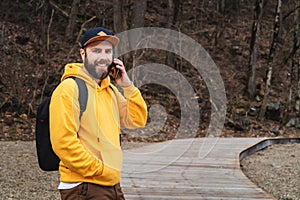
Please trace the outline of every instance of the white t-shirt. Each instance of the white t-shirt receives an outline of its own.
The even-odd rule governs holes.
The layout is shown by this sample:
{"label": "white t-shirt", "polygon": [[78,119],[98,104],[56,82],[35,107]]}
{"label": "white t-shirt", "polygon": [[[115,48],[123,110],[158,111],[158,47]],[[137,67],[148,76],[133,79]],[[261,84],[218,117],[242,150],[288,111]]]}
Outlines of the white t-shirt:
{"label": "white t-shirt", "polygon": [[70,189],[75,187],[81,184],[83,182],[70,183],[64,182],[60,182],[59,187],[58,185],[58,189]]}

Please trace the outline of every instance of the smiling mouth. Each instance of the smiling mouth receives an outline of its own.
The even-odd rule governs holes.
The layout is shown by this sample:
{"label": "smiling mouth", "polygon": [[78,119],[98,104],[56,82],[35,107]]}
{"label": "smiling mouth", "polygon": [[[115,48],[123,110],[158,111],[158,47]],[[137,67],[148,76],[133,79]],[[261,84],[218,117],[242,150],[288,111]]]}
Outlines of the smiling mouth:
{"label": "smiling mouth", "polygon": [[107,68],[109,66],[105,64],[99,64],[95,66],[97,67],[95,68]]}

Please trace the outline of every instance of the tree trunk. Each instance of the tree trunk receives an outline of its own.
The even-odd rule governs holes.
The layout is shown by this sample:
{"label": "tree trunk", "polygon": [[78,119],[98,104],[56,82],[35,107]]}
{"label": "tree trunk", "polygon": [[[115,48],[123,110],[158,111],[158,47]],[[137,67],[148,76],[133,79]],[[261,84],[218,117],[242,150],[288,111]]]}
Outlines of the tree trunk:
{"label": "tree trunk", "polygon": [[294,107],[296,111],[297,122],[299,125],[300,111],[300,66],[298,48],[299,50],[299,43],[298,39],[299,35],[299,14],[298,10],[299,6],[299,0],[294,0],[295,4],[294,23],[294,32],[293,36],[294,40],[293,51],[294,49],[293,59],[292,63],[293,61],[292,67],[295,69],[292,71],[297,71],[297,74],[293,75],[297,77],[295,81],[297,85],[294,92],[293,93],[294,101],[290,101],[294,103]]}
{"label": "tree trunk", "polygon": [[40,34],[41,34],[40,36],[43,48],[44,54],[45,56],[47,53],[47,33],[48,21],[49,17],[48,15],[49,1],[44,1],[41,8],[40,23]]}
{"label": "tree trunk", "polygon": [[[145,14],[147,7],[147,0],[134,0],[133,8],[133,12],[132,19],[131,29],[138,28],[140,28],[144,26],[144,22]],[[129,44],[132,50],[135,50],[132,57],[132,66],[134,67],[139,65],[139,61],[143,54],[143,50],[138,56],[138,52],[140,52],[141,51],[137,51],[138,47],[139,46],[142,39],[143,32],[139,31],[138,30],[138,34],[130,34],[128,35],[129,39]],[[135,77],[132,77],[132,80],[135,81]]]}
{"label": "tree trunk", "polygon": [[123,8],[122,10],[123,5],[123,1],[121,0],[114,0],[113,3],[113,9],[114,15],[113,13],[114,23],[114,32],[117,33],[118,33],[123,31],[123,19],[122,21],[123,15]]}
{"label": "tree trunk", "polygon": [[[171,29],[173,28],[171,27],[177,27],[176,22],[178,22],[178,18],[180,11],[180,1],[178,0],[169,0],[168,15],[168,28]],[[165,63],[167,66],[174,67],[175,65],[175,55],[171,52],[167,52]],[[172,49],[171,46],[170,49]],[[171,43],[170,45],[172,45]],[[179,70],[180,72],[180,69]]]}
{"label": "tree trunk", "polygon": [[252,99],[255,97],[256,91],[256,68],[258,49],[258,43],[260,32],[260,26],[261,20],[263,13],[263,8],[264,0],[256,0],[255,7],[254,18],[254,22],[253,22],[251,39],[250,48],[250,56],[249,65],[248,80],[248,84],[247,91],[250,98]]}
{"label": "tree trunk", "polygon": [[[135,0],[133,6],[133,13],[132,20],[131,29],[143,27],[144,25],[144,19],[147,6],[147,1],[145,0]],[[132,49],[136,49],[136,47],[139,43],[142,35],[141,34],[139,35],[129,35],[129,42],[131,46]]]}
{"label": "tree trunk", "polygon": [[[297,54],[298,44],[298,31],[299,27],[298,22],[298,9],[296,9],[295,8],[294,14],[294,18],[293,37],[293,45],[291,53],[292,62],[291,65],[290,87],[290,91],[289,95],[287,113],[292,112],[293,108],[294,105],[295,107],[296,99],[296,87],[298,83],[299,79],[298,75],[297,77],[298,63],[298,59],[296,55]],[[295,0],[295,7],[297,8],[298,4],[298,0]],[[297,78],[298,80],[295,79]]]}
{"label": "tree trunk", "polygon": [[271,82],[273,69],[272,64],[273,64],[274,56],[277,44],[280,27],[281,4],[282,4],[281,0],[278,0],[276,10],[275,20],[274,24],[273,33],[273,38],[272,43],[270,49],[268,60],[268,68],[265,86],[265,92],[262,104],[261,109],[259,116],[259,119],[262,119],[265,115],[267,105],[268,101],[268,98],[270,91]]}
{"label": "tree trunk", "polygon": [[[114,29],[114,33],[119,33],[128,29],[127,20],[128,19],[126,5],[126,1],[124,0],[114,0],[113,3],[113,16],[114,20],[113,25]],[[126,54],[121,58],[126,64],[129,59],[129,54]],[[123,43],[122,44],[122,40],[119,45],[119,46],[122,50],[122,45],[128,45]]]}
{"label": "tree trunk", "polygon": [[224,14],[231,13],[231,12],[236,14],[238,16],[239,11],[240,7],[240,0],[219,0],[217,7],[218,7],[218,11]]}
{"label": "tree trunk", "polygon": [[225,7],[226,1],[224,0],[219,0],[218,4],[217,2],[217,7],[219,8],[217,8],[219,12],[224,13],[225,13]]}
{"label": "tree trunk", "polygon": [[65,34],[65,35],[67,39],[71,38],[72,34],[73,36],[75,24],[77,16],[78,11],[78,7],[80,3],[80,0],[73,0],[73,1],[70,14],[69,17],[69,19]]}

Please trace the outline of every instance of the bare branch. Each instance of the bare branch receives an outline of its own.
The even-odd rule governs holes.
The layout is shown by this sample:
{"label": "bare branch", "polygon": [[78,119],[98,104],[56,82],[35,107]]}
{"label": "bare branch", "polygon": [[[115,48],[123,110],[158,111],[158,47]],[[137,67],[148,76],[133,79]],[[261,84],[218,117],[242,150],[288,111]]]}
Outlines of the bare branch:
{"label": "bare branch", "polygon": [[[76,40],[76,44],[79,44],[79,41],[84,29],[85,25],[90,22],[96,18],[96,16],[94,16],[92,17],[86,21],[81,25],[81,28],[79,32]],[[78,45],[73,45],[73,46],[70,51],[67,57],[67,59],[68,61],[70,57],[74,50],[74,48]],[[62,71],[64,67],[64,65],[58,70],[61,71]]]}
{"label": "bare branch", "polygon": [[46,46],[47,50],[48,52],[50,49],[49,44],[50,46],[50,31],[51,25],[53,21],[54,9],[52,9],[50,20],[47,28],[47,48]]}
{"label": "bare branch", "polygon": [[50,0],[49,3],[49,4],[57,10],[66,17],[69,18],[69,14],[62,9],[52,1]]}

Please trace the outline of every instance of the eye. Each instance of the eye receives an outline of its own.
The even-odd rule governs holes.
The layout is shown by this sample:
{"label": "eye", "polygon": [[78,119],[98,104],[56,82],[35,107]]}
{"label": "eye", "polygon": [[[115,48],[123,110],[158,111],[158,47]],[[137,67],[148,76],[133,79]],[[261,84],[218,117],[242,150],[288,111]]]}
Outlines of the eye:
{"label": "eye", "polygon": [[107,49],[106,48],[105,53],[110,54],[112,53],[112,49]]}
{"label": "eye", "polygon": [[101,49],[97,48],[95,48],[91,51],[94,53],[101,53]]}

